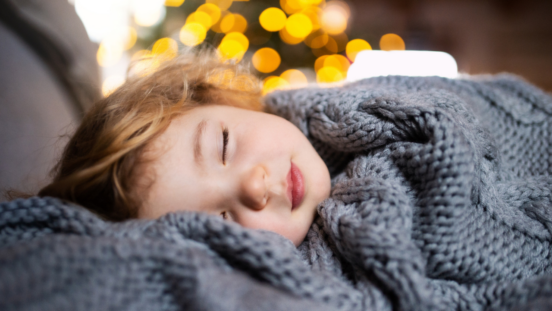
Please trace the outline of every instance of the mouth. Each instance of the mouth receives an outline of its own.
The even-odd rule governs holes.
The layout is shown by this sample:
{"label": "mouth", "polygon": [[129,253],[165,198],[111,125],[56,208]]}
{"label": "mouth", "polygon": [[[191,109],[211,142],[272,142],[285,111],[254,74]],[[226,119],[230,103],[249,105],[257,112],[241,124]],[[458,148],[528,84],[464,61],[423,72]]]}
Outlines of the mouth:
{"label": "mouth", "polygon": [[287,194],[292,204],[292,211],[294,210],[302,203],[304,195],[304,179],[302,174],[299,168],[291,161],[291,167],[289,172],[287,176],[287,182],[288,186],[287,190]]}

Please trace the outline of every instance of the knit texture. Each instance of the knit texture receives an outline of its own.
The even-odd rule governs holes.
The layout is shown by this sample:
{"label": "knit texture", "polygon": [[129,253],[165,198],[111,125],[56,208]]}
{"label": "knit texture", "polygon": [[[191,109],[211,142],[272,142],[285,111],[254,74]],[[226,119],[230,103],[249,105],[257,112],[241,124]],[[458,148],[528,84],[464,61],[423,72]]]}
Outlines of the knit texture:
{"label": "knit texture", "polygon": [[264,99],[269,109],[293,122],[311,141],[328,166],[332,175],[332,196],[318,206],[318,215],[303,243],[296,249],[291,242],[273,233],[246,229],[215,217],[194,213],[173,213],[156,220],[136,220],[119,223],[105,222],[81,207],[52,198],[33,198],[0,204],[0,310],[450,310],[547,310],[552,308],[551,242],[552,226],[552,158],[551,135],[552,97],[511,75],[450,80],[439,78],[378,77],[334,88],[310,88],[272,93]]}

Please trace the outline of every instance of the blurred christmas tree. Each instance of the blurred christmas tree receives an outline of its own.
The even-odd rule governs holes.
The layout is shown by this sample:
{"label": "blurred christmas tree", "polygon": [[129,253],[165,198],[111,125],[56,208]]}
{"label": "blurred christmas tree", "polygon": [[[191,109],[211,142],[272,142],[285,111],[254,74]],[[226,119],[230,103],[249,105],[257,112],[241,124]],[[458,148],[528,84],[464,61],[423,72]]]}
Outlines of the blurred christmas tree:
{"label": "blurred christmas tree", "polygon": [[[348,3],[340,0],[267,0],[263,1],[211,0],[127,0],[129,17],[125,30],[113,30],[102,38],[98,52],[98,62],[107,72],[104,84],[104,94],[108,93],[123,82],[124,78],[119,75],[109,76],[110,67],[126,67],[131,59],[155,56],[150,63],[144,62],[142,70],[155,68],[160,59],[173,58],[183,46],[209,45],[217,49],[222,60],[229,59],[251,61],[259,76],[264,79],[265,93],[278,87],[299,86],[313,82],[337,82],[345,79],[350,65],[359,51],[372,49],[365,40],[348,37],[351,12]],[[380,49],[404,49],[404,42],[395,34],[380,42]],[[79,13],[79,3],[88,0],[77,0],[75,4]]]}

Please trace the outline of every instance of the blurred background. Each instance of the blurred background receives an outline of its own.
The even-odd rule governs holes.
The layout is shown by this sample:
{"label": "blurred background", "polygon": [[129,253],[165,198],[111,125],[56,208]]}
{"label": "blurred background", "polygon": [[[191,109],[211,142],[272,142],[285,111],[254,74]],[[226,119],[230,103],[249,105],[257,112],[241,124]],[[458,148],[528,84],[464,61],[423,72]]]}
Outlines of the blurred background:
{"label": "blurred background", "polygon": [[33,193],[48,181],[47,176],[68,137],[83,114],[94,101],[109,94],[125,81],[129,64],[134,60],[141,60],[132,74],[142,74],[154,69],[164,60],[174,57],[181,48],[206,44],[218,50],[221,58],[250,63],[253,71],[262,78],[265,92],[284,87],[298,87],[311,83],[339,82],[348,79],[349,66],[354,66],[359,51],[437,51],[449,53],[456,63],[458,72],[466,74],[488,74],[506,72],[517,74],[548,92],[552,92],[552,1],[547,0],[237,0],[0,0],[0,168],[0,192],[11,187]]}

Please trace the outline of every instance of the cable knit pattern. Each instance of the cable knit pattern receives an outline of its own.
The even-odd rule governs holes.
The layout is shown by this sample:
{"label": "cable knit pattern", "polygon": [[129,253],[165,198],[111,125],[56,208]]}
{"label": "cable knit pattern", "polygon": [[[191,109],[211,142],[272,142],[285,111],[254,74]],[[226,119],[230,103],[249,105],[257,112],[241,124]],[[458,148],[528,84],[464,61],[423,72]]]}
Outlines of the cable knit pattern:
{"label": "cable knit pattern", "polygon": [[549,310],[552,306],[551,246],[552,234],[552,125],[552,97],[511,75],[470,77],[453,80],[440,78],[378,77],[333,88],[310,88],[270,93],[264,100],[269,109],[293,122],[307,136],[327,164],[332,176],[332,195],[318,206],[318,216],[299,248],[274,233],[247,229],[211,216],[194,213],[172,213],[154,221],[134,220],[121,223],[105,222],[83,208],[54,198],[33,198],[0,204],[0,310],[325,310]]}

